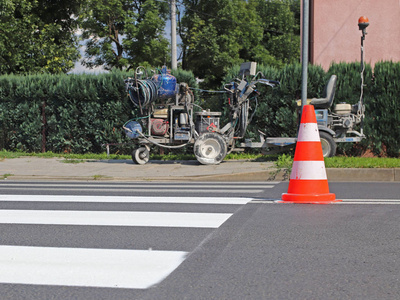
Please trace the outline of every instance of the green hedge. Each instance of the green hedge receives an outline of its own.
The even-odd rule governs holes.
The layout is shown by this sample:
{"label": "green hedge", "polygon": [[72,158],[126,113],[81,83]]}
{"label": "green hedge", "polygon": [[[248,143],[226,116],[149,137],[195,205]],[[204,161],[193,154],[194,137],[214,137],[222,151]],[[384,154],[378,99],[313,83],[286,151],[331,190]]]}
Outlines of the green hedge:
{"label": "green hedge", "polygon": [[[103,143],[122,143],[130,141],[123,134],[122,126],[135,113],[134,108],[127,98],[123,80],[130,74],[119,71],[105,74],[57,75],[0,76],[0,149],[36,152],[44,151],[81,153],[90,152],[104,152]],[[375,65],[373,74],[370,66],[366,65],[363,97],[366,105],[365,133],[368,138],[357,144],[340,144],[338,151],[348,155],[359,155],[369,150],[378,155],[395,157],[399,157],[400,147],[400,134],[398,128],[400,116],[399,98],[400,92],[400,63],[388,62],[380,62]],[[263,72],[266,78],[281,81],[281,87],[272,89],[263,85],[259,86],[258,108],[252,123],[248,129],[247,137],[257,138],[257,128],[263,131],[269,136],[295,136],[297,125],[297,108],[295,100],[301,98],[301,64],[292,64],[280,69],[259,65],[257,70]],[[309,66],[308,75],[308,98],[321,97],[324,87],[331,74],[339,75],[335,103],[344,102],[353,104],[359,101],[361,80],[359,63],[339,63],[332,65],[326,73],[320,66]],[[197,93],[198,98],[196,102],[215,111],[225,111],[223,123],[228,117],[226,94]],[[192,87],[196,87],[196,80],[191,72],[178,70],[172,72],[179,82],[186,82]],[[238,75],[239,66],[234,66],[226,75],[224,83],[229,82]]]}
{"label": "green hedge", "polygon": [[1,101],[0,108],[2,115],[2,133],[4,137],[4,143],[3,148],[10,150],[16,150],[36,152],[43,151],[83,153],[88,152],[100,152],[102,143],[113,142],[121,142],[123,137],[121,130],[116,130],[117,127],[122,127],[123,121],[120,117],[129,118],[130,110],[126,100],[122,73],[112,73],[97,75],[61,75],[57,76],[45,75],[32,75],[20,77],[11,76],[4,76],[0,78]]}
{"label": "green hedge", "polygon": [[375,154],[383,155],[387,155],[391,157],[398,157],[400,149],[400,63],[388,62],[380,62],[375,65],[374,72],[374,84],[372,88],[372,101],[367,102],[368,125],[368,136],[371,142],[372,148]]}
{"label": "green hedge", "polygon": [[[17,150],[31,152],[50,151],[58,153],[81,153],[90,152],[97,153],[106,151],[102,144],[111,143],[122,143],[129,142],[122,129],[123,124],[132,117],[135,109],[126,95],[124,79],[134,74],[122,72],[113,72],[96,75],[92,74],[72,75],[56,75],[0,76],[0,149]],[[173,72],[179,82],[189,82],[192,86],[197,84],[191,72],[180,70]]]}

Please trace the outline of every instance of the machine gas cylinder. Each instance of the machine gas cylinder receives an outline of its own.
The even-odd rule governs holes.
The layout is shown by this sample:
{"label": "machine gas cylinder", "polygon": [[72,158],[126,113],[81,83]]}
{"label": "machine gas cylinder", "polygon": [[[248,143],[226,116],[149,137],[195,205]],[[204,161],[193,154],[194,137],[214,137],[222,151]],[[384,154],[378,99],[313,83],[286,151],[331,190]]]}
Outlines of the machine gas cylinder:
{"label": "machine gas cylinder", "polygon": [[156,84],[158,87],[158,98],[163,99],[165,99],[173,97],[176,93],[176,83],[177,81],[175,77],[170,74],[170,69],[169,71],[165,65],[161,70],[161,74],[153,75],[152,79]]}
{"label": "machine gas cylinder", "polygon": [[134,121],[130,121],[124,125],[125,134],[130,138],[133,139],[137,138],[140,136],[139,132],[142,133],[142,127],[139,122]]}

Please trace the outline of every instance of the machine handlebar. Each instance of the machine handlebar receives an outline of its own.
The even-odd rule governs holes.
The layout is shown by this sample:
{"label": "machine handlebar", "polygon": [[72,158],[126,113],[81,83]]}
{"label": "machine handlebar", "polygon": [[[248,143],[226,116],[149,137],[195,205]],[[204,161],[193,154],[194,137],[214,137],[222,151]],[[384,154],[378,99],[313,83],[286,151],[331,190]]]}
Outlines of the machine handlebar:
{"label": "machine handlebar", "polygon": [[272,87],[274,87],[281,84],[280,83],[279,81],[278,81],[266,79],[259,79],[254,83],[260,83],[268,85]]}

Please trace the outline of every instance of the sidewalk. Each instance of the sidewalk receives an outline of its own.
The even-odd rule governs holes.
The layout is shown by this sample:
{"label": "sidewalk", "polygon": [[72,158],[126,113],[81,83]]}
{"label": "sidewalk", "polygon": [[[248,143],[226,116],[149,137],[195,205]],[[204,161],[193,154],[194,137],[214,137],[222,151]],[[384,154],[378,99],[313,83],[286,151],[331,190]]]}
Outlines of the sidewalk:
{"label": "sidewalk", "polygon": [[[274,162],[230,161],[225,161],[218,165],[202,165],[195,161],[150,161],[144,165],[138,165],[129,160],[87,160],[83,162],[69,161],[61,158],[20,157],[22,158],[5,159],[0,162],[0,179],[15,180],[82,180],[86,181],[95,180],[120,181],[202,181],[261,182],[274,180],[283,181],[283,172],[278,173],[274,178]],[[328,181],[400,181],[400,169],[327,169]]]}

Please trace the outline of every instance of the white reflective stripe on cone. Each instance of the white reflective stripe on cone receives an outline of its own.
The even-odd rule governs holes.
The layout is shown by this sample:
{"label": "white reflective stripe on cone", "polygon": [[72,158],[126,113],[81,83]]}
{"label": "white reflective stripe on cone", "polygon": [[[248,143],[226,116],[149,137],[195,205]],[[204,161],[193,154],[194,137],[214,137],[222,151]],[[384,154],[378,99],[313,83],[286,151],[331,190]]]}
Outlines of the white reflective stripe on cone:
{"label": "white reflective stripe on cone", "polygon": [[297,141],[305,142],[309,141],[311,142],[320,141],[319,130],[318,132],[318,127],[317,123],[301,123],[299,129],[299,133]]}
{"label": "white reflective stripe on cone", "polygon": [[313,180],[326,180],[327,178],[324,161],[294,161],[293,164],[290,179]]}

